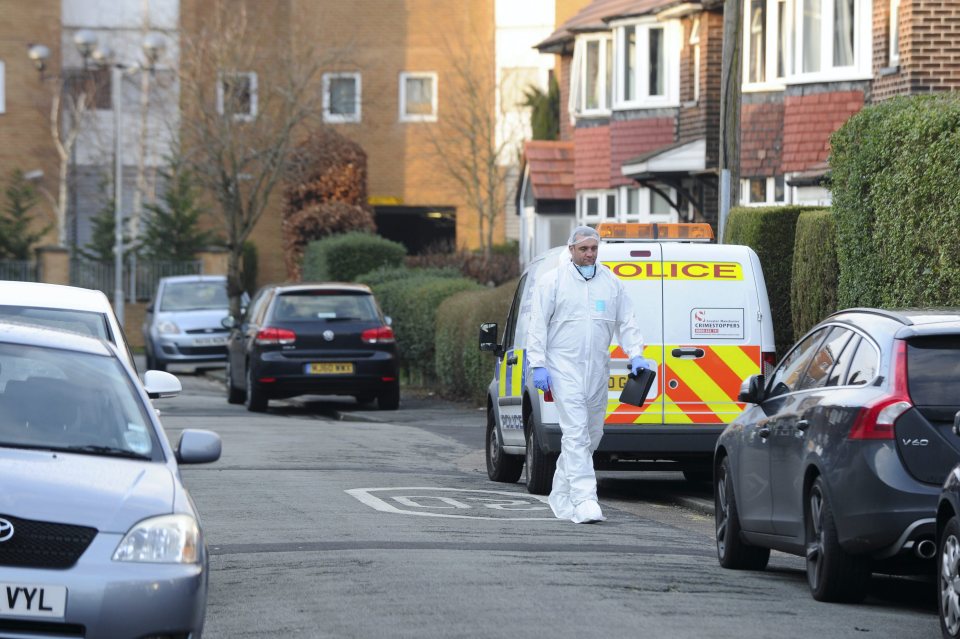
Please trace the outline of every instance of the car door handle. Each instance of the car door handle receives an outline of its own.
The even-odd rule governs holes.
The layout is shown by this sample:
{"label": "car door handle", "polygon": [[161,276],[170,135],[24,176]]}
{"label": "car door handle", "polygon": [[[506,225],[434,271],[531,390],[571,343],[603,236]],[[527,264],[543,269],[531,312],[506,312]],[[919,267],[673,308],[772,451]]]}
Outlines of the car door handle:
{"label": "car door handle", "polygon": [[518,358],[516,354],[510,354],[507,358],[506,362],[508,365],[512,365],[517,364],[518,360]]}
{"label": "car door handle", "polygon": [[796,424],[797,430],[801,432],[805,432],[809,426],[809,421],[804,419],[800,419]]}
{"label": "car door handle", "polygon": [[700,348],[676,348],[671,350],[671,354],[674,358],[697,359],[704,357],[705,353],[704,349]]}
{"label": "car door handle", "polygon": [[770,436],[771,432],[770,428],[766,427],[761,427],[758,431],[759,436],[764,439],[768,438]]}

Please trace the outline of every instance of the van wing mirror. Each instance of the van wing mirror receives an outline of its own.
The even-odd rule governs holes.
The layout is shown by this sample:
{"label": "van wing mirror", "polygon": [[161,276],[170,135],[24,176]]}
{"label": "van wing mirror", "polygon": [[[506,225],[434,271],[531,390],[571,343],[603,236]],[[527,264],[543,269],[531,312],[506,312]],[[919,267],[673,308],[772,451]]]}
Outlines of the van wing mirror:
{"label": "van wing mirror", "polygon": [[750,377],[742,383],[738,397],[738,401],[753,404],[758,404],[762,402],[764,398],[765,375],[754,375]]}
{"label": "van wing mirror", "polygon": [[479,344],[480,351],[488,351],[499,355],[498,332],[498,327],[497,323],[484,323],[480,325]]}
{"label": "van wing mirror", "polygon": [[231,329],[237,326],[237,321],[232,315],[228,315],[221,319],[221,324],[224,328]]}

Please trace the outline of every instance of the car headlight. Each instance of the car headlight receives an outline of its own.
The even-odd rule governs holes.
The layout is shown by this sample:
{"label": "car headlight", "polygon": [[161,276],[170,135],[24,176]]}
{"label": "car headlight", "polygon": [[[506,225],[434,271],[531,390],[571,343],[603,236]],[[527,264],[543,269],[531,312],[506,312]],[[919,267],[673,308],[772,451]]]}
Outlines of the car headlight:
{"label": "car headlight", "polygon": [[157,330],[159,334],[175,334],[180,333],[180,328],[173,322],[168,320],[158,323]]}
{"label": "car headlight", "polygon": [[195,519],[187,515],[166,515],[143,520],[132,527],[124,537],[113,555],[113,560],[120,561],[160,563],[197,563],[199,556],[200,533]]}

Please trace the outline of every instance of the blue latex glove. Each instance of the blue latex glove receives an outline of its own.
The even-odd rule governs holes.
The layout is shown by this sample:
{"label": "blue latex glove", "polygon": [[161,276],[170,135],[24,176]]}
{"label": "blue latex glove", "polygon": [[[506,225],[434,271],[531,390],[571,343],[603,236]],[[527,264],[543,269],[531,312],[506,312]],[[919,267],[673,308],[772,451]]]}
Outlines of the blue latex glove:
{"label": "blue latex glove", "polygon": [[535,387],[540,390],[546,392],[550,390],[550,377],[546,368],[542,367],[537,367],[532,369],[533,379]]}
{"label": "blue latex glove", "polygon": [[642,370],[650,368],[648,363],[645,358],[641,357],[635,357],[631,360],[631,364],[632,372],[635,374]]}

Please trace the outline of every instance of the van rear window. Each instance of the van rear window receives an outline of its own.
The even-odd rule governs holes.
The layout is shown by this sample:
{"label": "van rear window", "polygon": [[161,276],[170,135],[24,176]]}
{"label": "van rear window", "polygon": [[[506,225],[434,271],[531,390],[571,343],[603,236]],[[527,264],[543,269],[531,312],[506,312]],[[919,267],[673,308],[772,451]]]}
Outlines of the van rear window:
{"label": "van rear window", "polygon": [[922,406],[948,406],[960,404],[957,389],[960,384],[960,335],[948,335],[915,338],[908,341],[907,358],[908,382],[910,395],[915,404]]}

